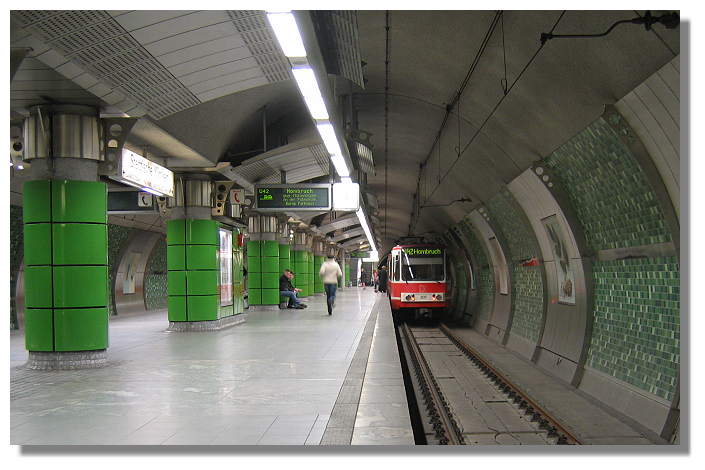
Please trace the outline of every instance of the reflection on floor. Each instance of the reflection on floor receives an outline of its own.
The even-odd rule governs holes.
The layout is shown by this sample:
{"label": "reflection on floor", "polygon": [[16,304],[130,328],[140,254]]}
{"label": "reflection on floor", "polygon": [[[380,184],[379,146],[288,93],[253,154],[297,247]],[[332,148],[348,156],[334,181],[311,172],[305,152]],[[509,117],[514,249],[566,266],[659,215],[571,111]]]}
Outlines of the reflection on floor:
{"label": "reflection on floor", "polygon": [[166,333],[166,311],[110,320],[109,367],[94,370],[47,372],[25,370],[22,366],[27,358],[21,333],[11,334],[11,444],[188,444],[192,445],[245,444],[316,444],[320,441],[371,309],[378,295],[370,290],[352,288],[339,291],[334,315],[327,316],[324,296],[310,297],[308,310],[250,311],[247,323],[217,332],[195,333]]}

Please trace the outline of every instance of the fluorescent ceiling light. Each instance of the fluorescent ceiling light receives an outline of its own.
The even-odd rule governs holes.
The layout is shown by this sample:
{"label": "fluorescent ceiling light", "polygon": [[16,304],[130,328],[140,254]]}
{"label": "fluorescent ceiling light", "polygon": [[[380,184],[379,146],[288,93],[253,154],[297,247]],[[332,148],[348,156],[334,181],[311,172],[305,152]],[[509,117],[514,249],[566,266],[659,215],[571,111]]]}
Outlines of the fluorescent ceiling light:
{"label": "fluorescent ceiling light", "polygon": [[341,177],[341,182],[347,184],[352,183],[352,181],[350,177]]}
{"label": "fluorescent ceiling light", "polygon": [[347,177],[349,180],[349,171],[345,162],[344,158],[340,154],[336,155],[332,155],[331,160],[338,174],[342,177]]}
{"label": "fluorescent ceiling light", "polygon": [[313,119],[320,120],[328,119],[329,117],[326,106],[320,91],[314,71],[311,67],[297,67],[292,69],[293,75],[310,113]]}
{"label": "fluorescent ceiling light", "polygon": [[157,191],[150,188],[144,187],[140,187],[141,190],[157,196],[163,196],[163,194]]}
{"label": "fluorescent ceiling light", "polygon": [[367,220],[363,210],[360,208],[356,213],[356,214],[361,225],[372,250],[373,251],[377,251]]}
{"label": "fluorescent ceiling light", "polygon": [[317,129],[329,154],[334,155],[343,155],[340,147],[333,127],[330,122],[325,122],[317,124]]}
{"label": "fluorescent ceiling light", "polygon": [[291,11],[286,12],[268,12],[267,17],[283,52],[288,57],[306,57],[306,51],[295,19]]}

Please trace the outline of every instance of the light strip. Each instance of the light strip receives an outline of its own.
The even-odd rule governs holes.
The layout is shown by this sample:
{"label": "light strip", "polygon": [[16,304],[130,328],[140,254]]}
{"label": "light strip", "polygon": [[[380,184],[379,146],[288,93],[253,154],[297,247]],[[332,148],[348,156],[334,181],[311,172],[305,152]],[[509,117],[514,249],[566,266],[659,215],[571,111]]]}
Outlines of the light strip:
{"label": "light strip", "polygon": [[311,67],[307,66],[303,67],[296,67],[292,69],[295,80],[302,95],[309,111],[314,120],[327,120],[329,117],[327,109],[319,88],[315,73]]}
{"label": "light strip", "polygon": [[330,122],[323,122],[316,124],[317,129],[329,154],[334,155],[343,155],[337,139],[333,126]]}
{"label": "light strip", "polygon": [[280,46],[285,56],[290,57],[306,57],[306,52],[301,35],[293,15],[290,10],[282,12],[268,12],[267,17],[272,28],[276,36]]}
{"label": "light strip", "polygon": [[361,207],[356,213],[356,214],[361,225],[372,250],[371,251],[377,252],[377,248],[374,241],[364,212]]}

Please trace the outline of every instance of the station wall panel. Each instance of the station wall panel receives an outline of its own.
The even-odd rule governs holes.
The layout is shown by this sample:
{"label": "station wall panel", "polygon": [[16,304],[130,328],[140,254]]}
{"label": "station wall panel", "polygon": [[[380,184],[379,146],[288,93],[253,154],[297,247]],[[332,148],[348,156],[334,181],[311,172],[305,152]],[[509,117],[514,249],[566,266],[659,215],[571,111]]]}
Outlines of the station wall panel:
{"label": "station wall panel", "polygon": [[[676,256],[596,261],[593,265],[593,281],[595,288],[592,332],[586,365],[615,379],[667,400],[674,398],[680,360],[679,283],[679,267]],[[660,205],[640,165],[609,124],[603,118],[599,118],[544,160],[559,178],[569,197],[590,248],[594,251],[624,249],[671,242],[673,237],[668,228]]]}
{"label": "station wall panel", "polygon": [[509,249],[508,260],[510,271],[512,275],[512,320],[511,333],[518,335],[534,343],[538,341],[544,315],[544,287],[541,272],[541,266],[521,266],[522,262],[534,257],[541,258],[541,253],[537,244],[531,228],[524,223],[519,212],[520,208],[516,207],[512,195],[503,190],[490,200],[487,205],[491,218],[506,241]]}
{"label": "station wall panel", "polygon": [[[168,283],[167,279],[168,265],[171,255],[167,254],[166,239],[160,238],[155,244],[145,267],[144,286],[145,308],[149,310],[168,308]],[[185,269],[185,250],[181,247],[176,247],[173,263],[173,269]]]}

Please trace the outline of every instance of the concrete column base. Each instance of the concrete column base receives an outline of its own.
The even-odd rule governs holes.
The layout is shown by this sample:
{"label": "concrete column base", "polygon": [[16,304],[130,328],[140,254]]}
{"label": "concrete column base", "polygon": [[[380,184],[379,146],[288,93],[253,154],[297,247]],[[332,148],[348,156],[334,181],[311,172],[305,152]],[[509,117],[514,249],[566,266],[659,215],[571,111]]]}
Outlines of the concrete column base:
{"label": "concrete column base", "polygon": [[271,311],[280,310],[280,306],[278,305],[250,305],[249,310],[252,311]]}
{"label": "concrete column base", "polygon": [[208,321],[183,321],[169,322],[169,326],[166,331],[173,332],[194,332],[217,331],[243,323],[247,320],[247,314],[242,313],[242,314],[233,315],[216,320]]}
{"label": "concrete column base", "polygon": [[64,370],[87,369],[104,367],[108,364],[107,357],[107,350],[82,351],[63,351],[49,352],[29,351],[29,358],[26,367],[32,370]]}

